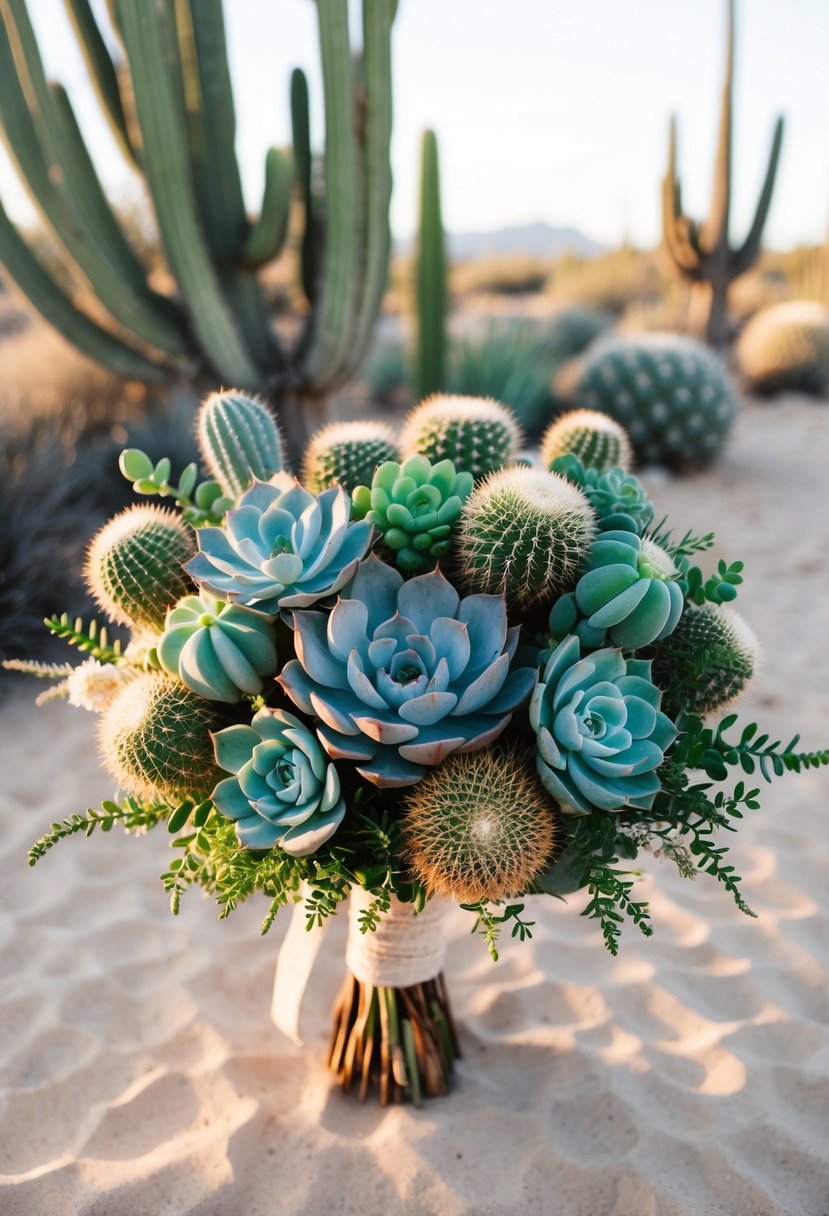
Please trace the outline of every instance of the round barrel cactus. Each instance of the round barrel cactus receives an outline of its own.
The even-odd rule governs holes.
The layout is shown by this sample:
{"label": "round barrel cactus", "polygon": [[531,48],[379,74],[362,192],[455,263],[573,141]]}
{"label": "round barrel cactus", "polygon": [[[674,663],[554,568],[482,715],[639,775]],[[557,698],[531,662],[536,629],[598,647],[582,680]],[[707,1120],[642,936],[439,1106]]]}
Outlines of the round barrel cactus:
{"label": "round barrel cactus", "polygon": [[660,464],[677,469],[705,466],[720,453],[735,417],[737,398],[720,358],[713,352],[691,338],[670,334],[646,334],[635,336],[600,339],[586,354],[573,390],[575,401],[581,406],[608,414],[625,428],[633,444],[637,459],[642,463]]}
{"label": "round barrel cactus", "polygon": [[657,771],[678,731],[661,708],[661,693],[651,680],[651,663],[642,659],[626,659],[618,648],[605,648],[581,657],[579,639],[571,634],[551,653],[530,704],[530,722],[537,735],[537,767],[542,783],[566,814],[587,815],[595,808],[611,812],[627,809],[648,811],[661,787]]}
{"label": "round barrel cactus", "polygon": [[255,479],[266,480],[283,468],[282,444],[278,428],[268,408],[256,399],[233,390],[211,393],[201,405],[198,416],[197,433],[202,456],[206,465],[226,496],[235,499],[248,488]]}
{"label": "round barrel cactus", "polygon": [[623,427],[607,414],[587,409],[570,411],[553,420],[543,437],[541,447],[541,459],[544,466],[550,469],[558,458],[568,455],[577,457],[584,466],[602,472],[616,466],[626,471],[630,468],[633,453],[628,436]]}
{"label": "round barrel cactus", "polygon": [[212,736],[217,766],[233,775],[219,782],[211,794],[216,809],[236,822],[238,838],[243,846],[254,849],[269,849],[277,845],[295,858],[312,854],[334,834],[346,813],[339,778],[315,736],[296,717],[282,710],[263,708],[256,713],[250,723],[229,726]]}
{"label": "round barrel cactus", "polygon": [[759,661],[760,647],[755,634],[741,616],[729,608],[707,604],[699,606],[690,603],[685,605],[680,621],[670,636],[650,650],[654,683],[663,689],[664,709],[673,716],[683,711],[701,716],[721,710],[740,696],[753,677]]}
{"label": "round barrel cactus", "polygon": [[157,656],[162,668],[169,674],[178,677],[193,692],[209,700],[233,703],[262,691],[264,678],[274,674],[278,665],[274,636],[274,625],[270,618],[235,605],[225,604],[204,591],[199,595],[186,596],[168,611],[164,631],[157,645]]}
{"label": "round barrel cactus", "polygon": [[817,302],[793,301],[771,306],[760,311],[748,322],[737,343],[737,353],[740,367],[750,387],[759,394],[788,389],[818,393],[829,391],[829,309]]}
{"label": "round barrel cactus", "polygon": [[358,773],[379,787],[401,787],[417,783],[428,768],[440,764],[450,753],[484,748],[504,730],[516,708],[527,699],[537,679],[536,669],[512,665],[520,628],[508,628],[506,606],[502,597],[473,595],[463,599],[438,570],[405,581],[396,570],[373,557],[361,564],[355,577],[329,616],[317,611],[296,611],[293,615],[297,659],[288,661],[277,680],[302,713],[321,719],[318,734],[330,758],[356,761]]}
{"label": "round barrel cactus", "polygon": [[447,459],[452,461],[457,469],[469,471],[476,480],[517,458],[522,439],[520,427],[515,417],[507,407],[492,399],[444,394],[437,394],[427,398],[412,410],[406,419],[401,437],[401,447],[404,458],[420,453],[434,463]]}
{"label": "round barrel cactus", "polygon": [[302,470],[302,481],[311,492],[316,493],[339,484],[350,493],[359,485],[369,485],[377,468],[385,462],[399,460],[400,454],[393,432],[386,423],[370,420],[333,423],[317,432],[312,438],[305,453]]}
{"label": "round barrel cactus", "polygon": [[196,546],[193,532],[173,511],[153,505],[138,504],[126,509],[107,522],[90,543],[85,566],[86,583],[95,600],[112,621],[141,629],[157,630],[163,627],[167,609],[191,589],[182,566],[194,555]]}
{"label": "round barrel cactus", "polygon": [[398,567],[406,573],[416,573],[432,567],[451,548],[452,530],[473,487],[473,476],[467,472],[456,473],[454,464],[447,459],[434,465],[424,456],[414,456],[401,463],[387,461],[376,470],[370,486],[359,485],[352,494],[353,514],[370,522],[380,531],[387,547],[392,550]]}

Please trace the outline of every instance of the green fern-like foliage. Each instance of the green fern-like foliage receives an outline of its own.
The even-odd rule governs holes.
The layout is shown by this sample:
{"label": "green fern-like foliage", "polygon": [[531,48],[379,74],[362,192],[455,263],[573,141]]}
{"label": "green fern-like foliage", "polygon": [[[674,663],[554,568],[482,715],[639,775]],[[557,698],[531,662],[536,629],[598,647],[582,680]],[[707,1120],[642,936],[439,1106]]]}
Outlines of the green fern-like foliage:
{"label": "green fern-like foliage", "polygon": [[86,625],[81,617],[72,620],[67,613],[46,618],[44,622],[51,633],[102,663],[115,663],[122,657],[120,640],[116,639],[110,644],[106,626],[101,626],[94,618]]}

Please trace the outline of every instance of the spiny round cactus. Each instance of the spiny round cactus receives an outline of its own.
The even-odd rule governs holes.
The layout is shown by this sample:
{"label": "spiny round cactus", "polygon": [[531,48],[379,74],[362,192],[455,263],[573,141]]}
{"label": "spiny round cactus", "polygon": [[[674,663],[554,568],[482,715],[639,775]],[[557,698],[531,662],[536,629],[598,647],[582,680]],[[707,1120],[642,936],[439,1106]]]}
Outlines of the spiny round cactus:
{"label": "spiny round cactus", "polygon": [[755,673],[760,657],[759,643],[754,633],[741,616],[729,608],[707,604],[700,606],[686,604],[679,622],[672,635],[651,649],[653,682],[663,690],[664,708],[671,716],[683,711],[702,716],[721,709],[741,695]]}
{"label": "spiny round cactus", "polygon": [[85,575],[88,588],[98,604],[112,621],[139,628],[159,629],[163,626],[167,608],[189,592],[190,586],[182,567],[197,552],[193,533],[173,511],[153,505],[134,505],[115,516],[94,536],[87,553]]}
{"label": "spiny round cactus", "polygon": [[453,756],[417,784],[405,800],[403,819],[403,834],[408,861],[419,880],[429,892],[469,903],[523,894],[549,861],[561,832],[557,811],[538,783],[529,762],[515,751],[498,748]]}
{"label": "spiny round cactus", "polygon": [[414,456],[401,463],[386,461],[375,472],[370,486],[360,485],[352,493],[352,513],[354,517],[367,519],[382,533],[385,544],[394,554],[397,567],[408,573],[417,573],[434,566],[450,549],[453,528],[473,487],[473,476],[467,472],[456,473],[454,464],[447,459],[434,465],[424,456]]}
{"label": "spiny round cactus", "polygon": [[553,472],[514,466],[495,473],[474,490],[464,507],[457,537],[457,550],[465,581],[475,591],[504,594],[512,605],[525,606],[568,590],[574,584],[596,532],[596,515],[582,490]]}
{"label": "spiny round cactus", "polygon": [[656,333],[629,337],[600,339],[588,352],[582,364],[573,392],[579,405],[608,414],[626,428],[639,462],[661,464],[677,469],[704,466],[717,456],[731,427],[738,401],[720,359],[710,350],[688,337]]}
{"label": "spiny round cactus", "polygon": [[312,437],[303,460],[302,481],[312,493],[318,493],[334,485],[340,485],[351,493],[358,485],[370,485],[376,469],[385,462],[400,460],[399,449],[391,428],[384,423],[371,420],[333,423],[319,431]]}
{"label": "spiny round cactus", "polygon": [[282,444],[278,428],[268,408],[260,401],[232,390],[210,394],[201,405],[198,416],[197,436],[204,461],[225,495],[235,499],[245,491],[255,479],[266,481],[283,468]]}
{"label": "spiny round cactus", "polygon": [[215,764],[211,733],[224,725],[215,706],[162,674],[142,673],[127,683],[101,715],[99,731],[99,749],[104,767],[123,789],[137,797],[189,797],[209,795],[220,775]]}
{"label": "spiny round cactus", "polygon": [[737,353],[741,369],[751,387],[757,392],[768,393],[783,389],[791,389],[819,393],[829,389],[829,309],[820,303],[807,301],[791,301],[762,309],[747,324],[737,344]]}
{"label": "spiny round cactus", "polygon": [[562,415],[553,421],[543,436],[541,447],[541,459],[545,468],[551,468],[555,460],[568,454],[577,457],[585,468],[592,468],[600,472],[616,467],[629,471],[633,454],[628,436],[623,427],[607,415],[596,411],[583,409],[571,411]]}
{"label": "spiny round cactus", "polygon": [[434,463],[447,459],[451,460],[457,469],[470,472],[476,480],[514,460],[523,441],[519,425],[509,408],[492,399],[442,394],[436,394],[427,398],[412,410],[405,421],[401,438],[401,446],[404,458],[417,454],[425,456]]}

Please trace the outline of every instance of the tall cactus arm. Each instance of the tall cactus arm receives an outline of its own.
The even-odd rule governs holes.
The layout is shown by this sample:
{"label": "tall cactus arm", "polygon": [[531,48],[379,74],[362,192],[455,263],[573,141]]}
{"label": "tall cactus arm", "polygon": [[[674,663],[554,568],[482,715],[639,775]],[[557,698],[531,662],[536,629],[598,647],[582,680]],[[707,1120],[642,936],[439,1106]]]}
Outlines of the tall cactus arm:
{"label": "tall cactus arm", "polygon": [[284,243],[287,233],[294,176],[291,158],[273,146],[267,151],[265,163],[265,180],[262,205],[259,216],[253,225],[243,251],[244,262],[253,267],[261,266],[277,257]]}
{"label": "tall cactus arm", "polygon": [[312,178],[313,165],[310,138],[310,119],[308,85],[304,72],[297,67],[292,73],[290,91],[292,134],[296,180],[303,206],[303,231],[300,255],[300,268],[303,290],[309,303],[314,304],[318,293],[321,243],[319,218],[316,212]]}
{"label": "tall cactus arm", "polygon": [[336,377],[347,358],[353,338],[353,327],[359,299],[361,275],[360,259],[361,201],[358,171],[358,149],[355,131],[347,0],[316,0],[320,40],[325,101],[326,140],[325,145],[325,234],[322,282],[313,342],[309,350],[307,374],[312,391],[324,391]]}
{"label": "tall cactus arm", "polygon": [[733,83],[735,26],[735,0],[728,0],[726,66],[721,105],[720,123],[711,202],[709,213],[701,234],[706,252],[717,252],[724,257],[728,251],[732,174]]}
{"label": "tall cactus arm", "polygon": [[131,138],[118,79],[117,72],[88,0],[64,0],[72,22],[92,80],[104,111],[108,118],[117,141],[126,159],[134,165],[138,165],[138,156]]}
{"label": "tall cactus arm", "polygon": [[39,313],[81,351],[121,376],[151,382],[163,382],[168,374],[160,364],[151,362],[106,331],[77,309],[34,256],[0,204],[0,263]]}
{"label": "tall cactus arm", "polygon": [[[189,345],[187,335],[168,301],[147,287],[143,269],[124,241],[114,246],[111,238],[117,222],[112,216],[112,228],[85,210],[97,184],[87,175],[94,172],[88,155],[78,160],[77,148],[67,136],[65,122],[48,87],[25,9],[17,0],[2,0],[0,7],[0,114],[5,141],[33,200],[57,238],[116,322],[143,342],[175,355],[185,352]],[[37,124],[29,103],[30,96],[37,115]]]}
{"label": "tall cactus arm", "polygon": [[733,278],[743,274],[753,263],[759,253],[761,240],[771,203],[779,161],[784,131],[784,119],[780,115],[776,121],[767,170],[752,224],[744,243],[732,254],[731,271]]}
{"label": "tall cactus arm", "polygon": [[389,211],[392,189],[390,150],[392,127],[391,32],[397,0],[364,0],[363,15],[365,102],[364,166],[365,172],[365,208],[363,245],[364,268],[363,291],[349,363],[348,376],[358,369],[365,355],[386,285],[391,241]]}
{"label": "tall cactus arm", "polygon": [[663,238],[665,246],[680,272],[687,278],[697,282],[701,277],[701,252],[696,243],[696,231],[694,225],[681,213],[681,195],[676,156],[677,149],[676,120],[670,118],[668,162],[662,187],[663,195]]}
{"label": "tall cactus arm", "polygon": [[194,185],[190,176],[186,129],[180,103],[165,60],[165,39],[170,33],[164,27],[169,17],[162,6],[145,0],[116,0],[117,22],[129,59],[137,117],[142,133],[144,163],[167,256],[202,347],[220,378],[244,388],[254,388],[262,381],[260,371],[242,339],[223,294],[202,233]]}
{"label": "tall cactus arm", "polygon": [[420,396],[424,396],[445,388],[446,315],[447,311],[445,245],[441,209],[438,149],[435,133],[427,129],[422,138],[419,235],[416,265],[417,339],[416,362],[417,389]]}

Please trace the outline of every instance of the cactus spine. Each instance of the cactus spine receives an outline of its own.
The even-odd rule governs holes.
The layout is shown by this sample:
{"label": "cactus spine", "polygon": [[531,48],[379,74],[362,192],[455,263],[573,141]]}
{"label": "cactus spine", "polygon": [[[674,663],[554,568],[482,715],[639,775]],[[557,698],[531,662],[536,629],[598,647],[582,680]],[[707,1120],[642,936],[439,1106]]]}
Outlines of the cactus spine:
{"label": "cactus spine", "polygon": [[135,505],[123,511],[108,522],[93,539],[88,550],[85,573],[88,589],[111,621],[134,627],[160,631],[163,627],[167,609],[192,589],[181,566],[195,554],[196,547],[192,532],[173,511],[153,505]]}
{"label": "cactus spine", "polygon": [[777,118],[766,174],[751,227],[743,244],[732,248],[729,235],[732,185],[732,139],[735,0],[728,0],[728,32],[726,66],[712,200],[707,220],[702,225],[686,217],[682,210],[680,185],[676,165],[676,122],[671,120],[667,171],[663,183],[663,232],[665,246],[679,273],[693,284],[692,304],[695,326],[711,345],[723,346],[728,338],[727,296],[730,283],[748,270],[757,258],[773,193],[783,134],[783,117]]}
{"label": "cactus spine", "polygon": [[739,614],[728,608],[707,604],[700,606],[686,603],[680,620],[672,634],[649,652],[653,659],[653,681],[663,690],[663,707],[669,715],[683,711],[702,716],[722,709],[740,695],[754,676],[760,657],[759,643],[754,633]]}
{"label": "cactus spine", "polygon": [[600,412],[588,410],[573,410],[554,420],[546,431],[541,443],[541,457],[544,467],[550,468],[556,459],[565,455],[572,455],[578,458],[585,468],[593,468],[601,472],[614,467],[619,467],[626,471],[630,469],[633,453],[626,431],[615,420]]}
{"label": "cactus spine", "polygon": [[417,392],[422,397],[445,388],[446,358],[446,327],[447,301],[445,241],[442,221],[437,138],[432,130],[426,130],[422,136],[419,233],[416,267],[417,334],[416,366]]}
{"label": "cactus spine", "polygon": [[510,409],[493,399],[436,394],[417,405],[406,418],[401,436],[401,444],[404,460],[413,455],[424,455],[434,464],[446,459],[451,460],[457,469],[469,471],[477,480],[517,457],[522,438],[521,428]]}
{"label": "cactus spine", "polygon": [[48,84],[24,0],[4,0],[0,8],[0,123],[20,176],[58,242],[69,270],[81,272],[100,302],[93,320],[42,264],[0,207],[0,260],[43,316],[88,355],[122,374],[147,380],[207,375],[249,391],[264,391],[280,406],[298,436],[323,413],[326,395],[346,382],[363,360],[385,283],[389,252],[391,92],[390,38],[397,0],[364,0],[361,70],[355,79],[346,0],[316,0],[322,56],[326,119],[324,170],[312,185],[307,88],[301,73],[294,73],[291,91],[297,185],[304,205],[303,277],[313,309],[292,347],[277,337],[257,277],[257,269],[283,248],[295,172],[288,158],[274,148],[267,153],[264,196],[258,220],[247,219],[234,149],[235,117],[221,0],[192,0],[156,5],[140,0],[113,0],[109,10],[127,62],[117,70],[88,0],[66,0],[103,109],[124,152],[139,168],[153,204],[167,264],[176,284],[175,299],[150,288],[147,268],[133,251],[107,199],[64,90]]}
{"label": "cactus spine", "polygon": [[201,405],[198,417],[198,440],[205,463],[227,497],[237,498],[248,488],[254,479],[267,480],[283,468],[282,445],[278,429],[267,407],[258,401],[235,392],[211,393]]}
{"label": "cactus spine", "polygon": [[330,424],[313,436],[304,456],[301,480],[312,493],[318,493],[334,485],[341,485],[350,492],[360,485],[370,485],[376,469],[386,461],[400,461],[399,449],[391,428],[384,423],[370,420]]}

